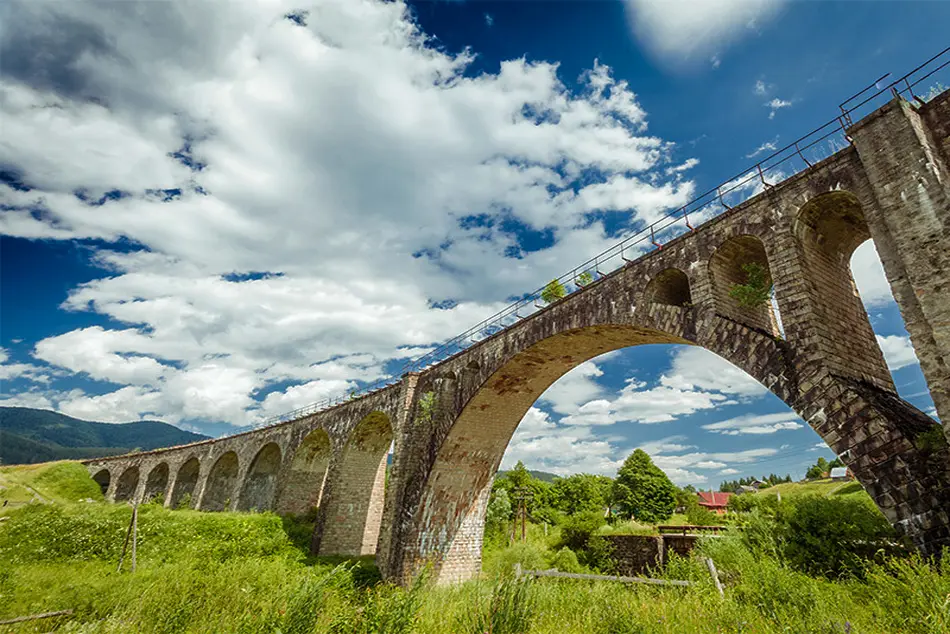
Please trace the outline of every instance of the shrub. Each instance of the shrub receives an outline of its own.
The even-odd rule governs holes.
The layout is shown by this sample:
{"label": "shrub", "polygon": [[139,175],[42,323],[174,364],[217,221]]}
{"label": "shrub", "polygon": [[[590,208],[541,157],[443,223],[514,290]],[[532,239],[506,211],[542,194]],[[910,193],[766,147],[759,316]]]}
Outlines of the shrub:
{"label": "shrub", "polygon": [[579,559],[579,563],[589,568],[605,573],[612,573],[615,568],[615,563],[612,557],[612,551],[610,542],[601,535],[595,535],[590,538],[587,546],[580,554]]}
{"label": "shrub", "polygon": [[527,542],[518,542],[510,546],[485,555],[483,568],[492,576],[507,576],[511,575],[515,564],[519,564],[525,569],[542,569],[546,565],[544,549],[534,544]]}
{"label": "shrub", "polygon": [[694,503],[687,506],[687,521],[690,525],[703,526],[715,526],[720,524],[720,519],[717,514],[698,504]]}
{"label": "shrub", "polygon": [[809,574],[833,577],[854,576],[863,577],[866,562],[873,559],[881,547],[883,540],[895,537],[895,533],[883,514],[869,503],[860,500],[845,497],[827,498],[815,496],[805,496],[791,502],[782,504],[776,517],[782,553],[790,565]]}
{"label": "shrub", "polygon": [[586,549],[591,538],[606,521],[600,511],[586,511],[566,518],[561,526],[561,539],[558,547],[567,547],[576,552]]}
{"label": "shrub", "polygon": [[574,573],[582,572],[583,569],[579,562],[576,554],[568,547],[564,546],[552,557],[550,565],[560,571]]}

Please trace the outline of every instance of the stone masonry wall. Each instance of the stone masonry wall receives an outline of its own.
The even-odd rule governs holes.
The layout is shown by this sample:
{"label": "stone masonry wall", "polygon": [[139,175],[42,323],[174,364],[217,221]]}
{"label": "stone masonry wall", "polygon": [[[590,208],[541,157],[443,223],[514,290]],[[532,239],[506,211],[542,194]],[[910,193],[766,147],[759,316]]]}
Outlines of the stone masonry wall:
{"label": "stone masonry wall", "polygon": [[615,564],[617,574],[625,576],[646,576],[665,567],[671,553],[684,557],[688,556],[699,540],[700,535],[606,535],[602,537],[607,541],[610,551],[610,558]]}

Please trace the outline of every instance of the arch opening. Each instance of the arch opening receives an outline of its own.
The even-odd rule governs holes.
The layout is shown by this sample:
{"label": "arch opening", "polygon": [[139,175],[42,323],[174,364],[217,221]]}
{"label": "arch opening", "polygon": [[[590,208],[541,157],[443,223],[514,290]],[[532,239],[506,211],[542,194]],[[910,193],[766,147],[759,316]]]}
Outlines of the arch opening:
{"label": "arch opening", "polygon": [[308,513],[320,505],[323,490],[331,455],[331,446],[329,436],[324,429],[315,429],[306,436],[295,452],[282,488],[278,495],[276,506],[277,512],[298,515]]}
{"label": "arch opening", "polygon": [[205,490],[200,505],[200,509],[206,511],[223,511],[228,510],[232,507],[237,490],[237,484],[239,465],[237,454],[233,451],[228,451],[215,462],[209,474]]}
{"label": "arch opening", "polygon": [[200,468],[200,464],[197,457],[191,457],[179,467],[173,487],[169,503],[169,506],[173,508],[194,508],[196,501],[194,498],[196,489],[198,483]]}
{"label": "arch opening", "polygon": [[168,463],[162,462],[152,468],[147,478],[142,501],[149,502],[160,497],[162,502],[164,501],[164,496],[167,488],[169,472]]}
{"label": "arch opening", "polygon": [[101,492],[104,497],[107,493],[111,480],[111,475],[108,469],[102,469],[93,476],[93,479],[100,488]]}
{"label": "arch opening", "polygon": [[652,302],[671,306],[684,307],[689,307],[692,303],[689,280],[684,272],[675,268],[669,268],[659,273],[650,281],[645,290],[646,297]]}
{"label": "arch opening", "polygon": [[802,246],[803,260],[806,276],[815,284],[821,297],[814,308],[819,314],[817,334],[820,338],[820,344],[828,353],[825,361],[839,374],[851,377],[891,392],[895,392],[894,384],[853,277],[851,261],[856,249],[871,237],[861,204],[853,193],[841,190],[821,194],[811,199],[800,208],[796,217],[795,232]]}
{"label": "arch opening", "polygon": [[281,451],[277,443],[269,443],[258,451],[252,462],[244,481],[238,505],[238,510],[266,511],[273,507],[277,484],[278,473],[281,463]]}
{"label": "arch opening", "polygon": [[137,466],[133,466],[126,469],[119,478],[117,482],[114,497],[114,501],[119,501],[132,500],[136,492],[139,481],[139,470]]}
{"label": "arch opening", "polygon": [[709,265],[717,311],[728,318],[777,337],[783,336],[776,304],[771,292],[766,300],[754,305],[745,305],[733,294],[736,288],[748,284],[752,279],[753,273],[748,267],[757,267],[764,275],[763,285],[769,287],[773,284],[773,277],[765,247],[759,238],[749,235],[743,235],[729,238],[718,247],[710,260]]}
{"label": "arch opening", "polygon": [[376,553],[385,497],[388,456],[393,440],[393,429],[389,418],[385,413],[377,411],[366,415],[352,431],[343,452],[338,478],[333,483],[332,506],[327,509],[328,520],[321,538],[319,550],[321,554],[367,555]]}

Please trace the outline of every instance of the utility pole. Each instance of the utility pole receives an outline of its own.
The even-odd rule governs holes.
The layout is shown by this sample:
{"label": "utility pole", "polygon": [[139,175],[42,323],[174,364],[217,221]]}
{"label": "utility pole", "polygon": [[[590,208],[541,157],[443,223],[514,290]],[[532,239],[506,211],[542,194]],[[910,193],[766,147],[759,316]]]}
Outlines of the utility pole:
{"label": "utility pole", "polygon": [[514,498],[518,501],[519,507],[519,511],[521,518],[521,541],[526,542],[526,529],[527,501],[531,498],[532,494],[530,489],[526,487],[518,487],[513,490]]}

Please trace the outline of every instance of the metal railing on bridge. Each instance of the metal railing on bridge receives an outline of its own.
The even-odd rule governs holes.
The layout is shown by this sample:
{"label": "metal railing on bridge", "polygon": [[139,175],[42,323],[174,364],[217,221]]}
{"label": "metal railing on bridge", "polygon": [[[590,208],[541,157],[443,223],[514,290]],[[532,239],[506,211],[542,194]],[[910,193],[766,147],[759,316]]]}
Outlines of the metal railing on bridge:
{"label": "metal railing on bridge", "polygon": [[[649,251],[662,248],[664,243],[681,234],[693,231],[698,224],[727,211],[778,183],[810,167],[850,144],[847,128],[858,118],[873,111],[895,96],[901,96],[922,105],[926,100],[914,91],[924,81],[930,80],[950,66],[950,46],[904,75],[880,88],[890,74],[886,74],[839,105],[840,114],[828,122],[773,153],[752,166],[637,231],[557,278],[566,296],[585,288],[584,278],[597,281]],[[547,306],[541,297],[545,287],[542,286],[429,352],[405,364],[400,374],[419,371],[443,361],[494,335]],[[398,382],[401,377],[395,376],[382,379],[349,394],[330,397],[290,412],[270,418],[260,423],[261,427],[296,419],[373,392]]]}

